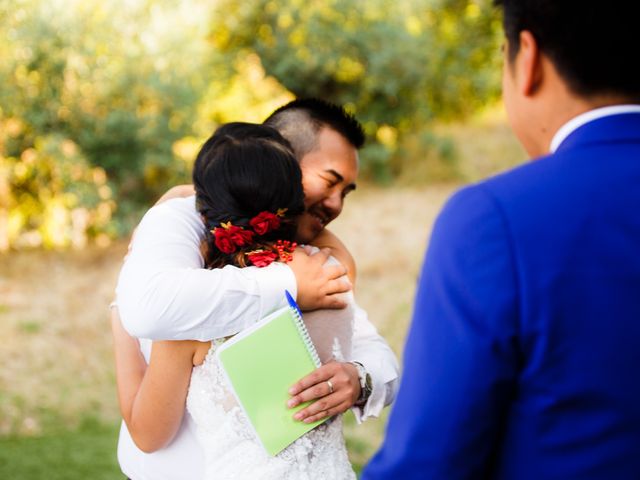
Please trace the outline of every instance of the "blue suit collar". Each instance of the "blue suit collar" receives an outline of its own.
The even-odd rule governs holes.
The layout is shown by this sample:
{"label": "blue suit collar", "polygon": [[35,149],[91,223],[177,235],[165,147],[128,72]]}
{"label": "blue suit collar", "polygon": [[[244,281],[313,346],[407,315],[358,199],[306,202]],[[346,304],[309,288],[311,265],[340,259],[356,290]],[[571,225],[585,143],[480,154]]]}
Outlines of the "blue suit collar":
{"label": "blue suit collar", "polygon": [[612,143],[625,142],[640,143],[640,113],[622,113],[597,119],[583,125],[568,135],[566,139],[561,143],[556,151],[558,153],[585,145],[590,145],[600,143]]}

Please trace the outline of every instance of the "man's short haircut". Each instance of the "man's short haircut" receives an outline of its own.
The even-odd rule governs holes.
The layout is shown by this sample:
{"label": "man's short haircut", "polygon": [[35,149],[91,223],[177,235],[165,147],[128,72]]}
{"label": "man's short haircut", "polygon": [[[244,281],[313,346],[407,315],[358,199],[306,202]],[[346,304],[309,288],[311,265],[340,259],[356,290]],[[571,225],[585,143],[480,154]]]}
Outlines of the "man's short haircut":
{"label": "man's short haircut", "polygon": [[542,52],[550,58],[559,73],[574,93],[587,98],[596,95],[612,95],[628,97],[632,101],[640,100],[640,71],[638,59],[640,8],[640,2],[636,0],[610,0],[605,2],[592,0],[494,0],[495,4],[504,8],[504,30],[509,43],[509,58],[512,62],[520,48],[519,33],[525,29],[533,34]]}
{"label": "man's short haircut", "polygon": [[345,111],[344,107],[314,98],[297,99],[275,110],[263,123],[279,131],[290,143],[298,160],[301,160],[303,156],[317,148],[318,144],[318,134],[322,128],[330,128],[343,136],[354,148],[359,149],[364,143],[365,138],[362,126],[353,115]]}

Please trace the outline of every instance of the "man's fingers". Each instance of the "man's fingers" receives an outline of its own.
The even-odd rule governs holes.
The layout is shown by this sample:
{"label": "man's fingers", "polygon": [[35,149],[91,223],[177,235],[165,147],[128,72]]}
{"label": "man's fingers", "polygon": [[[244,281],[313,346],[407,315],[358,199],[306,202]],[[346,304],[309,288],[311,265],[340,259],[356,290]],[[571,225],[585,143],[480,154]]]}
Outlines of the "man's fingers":
{"label": "man's fingers", "polygon": [[294,419],[302,421],[305,423],[310,423],[324,418],[333,416],[337,414],[344,413],[350,406],[348,402],[338,400],[338,399],[333,400],[332,396],[325,402],[319,400],[308,407],[302,410],[295,415],[294,414]]}
{"label": "man's fingers", "polygon": [[317,415],[322,412],[329,411],[339,405],[342,401],[341,397],[336,394],[330,394],[332,395],[323,396],[295,414],[293,418],[297,420],[303,420],[307,417]]}
{"label": "man's fingers", "polygon": [[326,365],[316,369],[310,374],[304,377],[295,384],[288,390],[291,395],[296,395],[310,387],[325,381],[331,378],[333,373]]}
{"label": "man's fingers", "polygon": [[296,420],[304,420],[309,417],[314,416],[326,411],[330,410],[340,403],[340,401],[336,399],[332,401],[330,397],[326,397],[316,401],[310,405],[296,413],[293,417]]}
{"label": "man's fingers", "polygon": [[341,402],[338,406],[321,411],[314,415],[309,416],[303,419],[303,423],[312,423],[323,419],[329,417],[331,417],[337,414],[342,413],[348,409],[347,404]]}
{"label": "man's fingers", "polygon": [[349,282],[341,279],[337,279],[333,280],[327,281],[324,292],[327,295],[331,295],[339,293],[343,293],[347,292],[351,290],[351,286]]}
{"label": "man's fingers", "polygon": [[326,382],[322,382],[304,390],[292,398],[287,402],[287,407],[292,408],[302,403],[310,401],[317,399],[323,399],[327,397],[331,392]]}
{"label": "man's fingers", "polygon": [[324,248],[310,256],[301,250],[297,250],[293,259],[289,264],[295,276],[298,287],[297,301],[303,311],[309,311],[321,308],[339,309],[347,307],[345,300],[332,298],[335,294],[347,292],[351,289],[350,282],[346,278],[347,269],[341,265],[333,265],[325,267],[325,263],[330,254],[330,249]]}

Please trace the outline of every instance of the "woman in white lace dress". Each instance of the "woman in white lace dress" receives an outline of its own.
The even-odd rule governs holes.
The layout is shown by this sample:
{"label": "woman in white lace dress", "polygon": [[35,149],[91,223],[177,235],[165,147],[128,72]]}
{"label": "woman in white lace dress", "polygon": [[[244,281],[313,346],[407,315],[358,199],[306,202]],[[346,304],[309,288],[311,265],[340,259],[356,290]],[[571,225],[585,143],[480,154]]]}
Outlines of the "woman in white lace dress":
{"label": "woman in white lace dress", "polygon": [[[139,448],[150,452],[162,447],[175,435],[183,415],[185,403],[197,426],[199,439],[206,456],[206,479],[216,480],[231,479],[354,479],[355,475],[349,462],[343,436],[341,415],[335,416],[306,434],[274,457],[269,456],[260,444],[227,384],[214,355],[215,349],[226,339],[215,339],[211,342],[181,341],[159,341],[153,343],[150,362],[125,418],[129,431]],[[227,265],[260,267],[274,262],[286,262],[293,251],[297,216],[304,210],[300,168],[287,143],[275,130],[265,126],[235,123],[223,126],[204,145],[194,165],[194,181],[198,209],[209,232],[204,253],[208,268],[221,268]],[[304,318],[322,362],[350,360],[353,331],[353,300],[351,294],[346,294],[347,309],[310,312]]]}

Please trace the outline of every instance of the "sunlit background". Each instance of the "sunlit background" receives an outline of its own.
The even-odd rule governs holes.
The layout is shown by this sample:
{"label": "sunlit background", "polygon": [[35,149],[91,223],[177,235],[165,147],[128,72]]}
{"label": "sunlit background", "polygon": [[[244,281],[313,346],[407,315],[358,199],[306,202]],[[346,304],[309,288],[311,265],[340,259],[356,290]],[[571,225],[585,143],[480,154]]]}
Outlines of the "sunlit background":
{"label": "sunlit background", "polygon": [[[352,251],[358,263],[357,298],[400,356],[410,315],[415,282],[430,228],[440,206],[457,185],[490,175],[522,161],[525,155],[510,132],[499,100],[502,36],[499,18],[488,0],[185,0],[0,0],[0,359],[0,478],[121,478],[115,458],[118,418],[107,311],[130,232],[144,212],[169,186],[189,182],[191,166],[199,146],[221,122],[263,120],[272,110],[298,96],[315,96],[346,105],[364,124],[368,141],[361,154],[361,183],[333,228]],[[359,470],[380,443],[386,417],[359,427],[347,418],[347,439],[352,459]],[[394,257],[394,269],[388,272],[389,259]]]}

